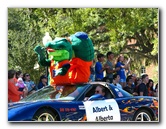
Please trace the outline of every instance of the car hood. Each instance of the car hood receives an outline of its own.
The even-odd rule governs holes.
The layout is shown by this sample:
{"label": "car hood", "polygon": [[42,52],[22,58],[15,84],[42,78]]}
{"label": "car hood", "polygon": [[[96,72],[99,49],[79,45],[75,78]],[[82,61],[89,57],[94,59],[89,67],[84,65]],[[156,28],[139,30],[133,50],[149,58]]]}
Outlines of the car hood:
{"label": "car hood", "polygon": [[16,102],[8,103],[8,110],[14,108],[24,106],[31,105],[36,104],[34,105],[45,103],[56,102],[58,104],[62,104],[67,102],[71,102],[69,101],[62,100],[64,101],[60,100],[38,100],[36,101],[22,101]]}

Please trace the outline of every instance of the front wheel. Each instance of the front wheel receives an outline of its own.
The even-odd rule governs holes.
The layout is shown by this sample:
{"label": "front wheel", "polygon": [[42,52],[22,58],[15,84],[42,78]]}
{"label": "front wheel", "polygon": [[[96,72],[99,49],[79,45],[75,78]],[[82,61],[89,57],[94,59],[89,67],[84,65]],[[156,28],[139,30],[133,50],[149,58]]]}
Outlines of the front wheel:
{"label": "front wheel", "polygon": [[141,110],[140,110],[137,112],[136,113],[134,116],[133,121],[152,121],[152,119],[153,121],[152,116],[149,111],[143,109]]}
{"label": "front wheel", "polygon": [[37,112],[35,114],[33,118],[34,121],[57,121],[57,115],[54,114],[51,110],[47,109],[42,109]]}

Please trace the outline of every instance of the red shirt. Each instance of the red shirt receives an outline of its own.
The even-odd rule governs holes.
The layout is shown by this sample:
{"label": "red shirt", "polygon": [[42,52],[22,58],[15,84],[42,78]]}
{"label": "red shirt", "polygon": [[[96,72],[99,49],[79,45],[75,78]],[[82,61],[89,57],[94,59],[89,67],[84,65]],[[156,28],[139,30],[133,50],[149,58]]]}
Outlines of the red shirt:
{"label": "red shirt", "polygon": [[18,102],[20,99],[20,95],[24,94],[23,93],[19,91],[18,92],[18,87],[16,87],[14,83],[9,80],[8,81],[8,102]]}

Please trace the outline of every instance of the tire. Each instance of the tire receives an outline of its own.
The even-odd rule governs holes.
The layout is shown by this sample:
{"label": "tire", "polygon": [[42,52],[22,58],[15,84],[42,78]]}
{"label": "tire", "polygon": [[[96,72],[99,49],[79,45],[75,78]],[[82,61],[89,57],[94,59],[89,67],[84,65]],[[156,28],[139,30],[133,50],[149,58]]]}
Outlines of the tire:
{"label": "tire", "polygon": [[145,110],[146,109],[142,109],[138,111],[137,111],[134,116],[133,119],[133,121],[152,121],[153,120],[152,116],[149,111]]}
{"label": "tire", "polygon": [[33,118],[34,121],[57,121],[57,115],[56,115],[49,109],[47,109],[43,108],[45,109],[40,109],[40,110],[36,112]]}

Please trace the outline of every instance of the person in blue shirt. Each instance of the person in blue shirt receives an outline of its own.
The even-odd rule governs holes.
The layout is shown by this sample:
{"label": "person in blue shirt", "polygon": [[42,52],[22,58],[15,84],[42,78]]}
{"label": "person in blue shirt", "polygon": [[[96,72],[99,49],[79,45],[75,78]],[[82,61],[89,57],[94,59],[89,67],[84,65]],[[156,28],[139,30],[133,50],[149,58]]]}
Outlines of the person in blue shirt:
{"label": "person in blue shirt", "polygon": [[38,89],[40,89],[48,85],[47,76],[43,75],[41,75],[40,78],[38,85]]}
{"label": "person in blue shirt", "polygon": [[103,68],[102,64],[104,61],[104,57],[106,57],[102,54],[98,54],[97,57],[98,60],[95,65],[95,81],[102,81],[104,77],[104,73],[103,73],[106,69],[108,66],[104,66]]}
{"label": "person in blue shirt", "polygon": [[28,95],[34,93],[37,89],[36,84],[35,86],[34,80],[33,82],[30,78],[30,74],[26,73],[23,74],[23,79],[24,83],[26,86],[28,90]]}
{"label": "person in blue shirt", "polygon": [[119,82],[121,85],[123,89],[126,85],[126,74],[125,70],[128,69],[130,60],[129,59],[125,65],[124,62],[124,56],[122,55],[121,54],[118,58],[117,62],[115,66],[115,68],[120,68],[117,72],[117,73],[120,77],[120,82]]}

